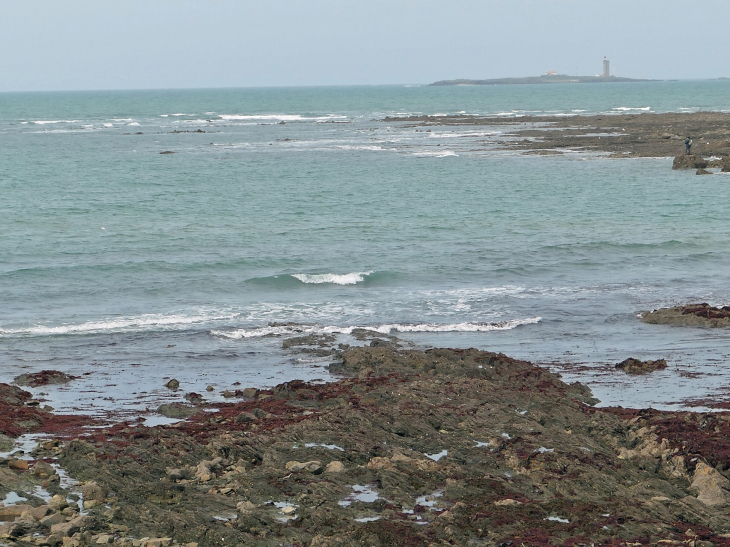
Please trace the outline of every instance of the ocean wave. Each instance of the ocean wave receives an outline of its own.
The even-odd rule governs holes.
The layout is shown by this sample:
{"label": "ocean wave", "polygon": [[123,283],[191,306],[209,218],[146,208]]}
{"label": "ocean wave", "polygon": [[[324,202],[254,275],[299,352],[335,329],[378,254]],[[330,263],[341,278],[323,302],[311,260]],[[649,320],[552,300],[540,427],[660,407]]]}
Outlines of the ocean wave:
{"label": "ocean wave", "polygon": [[611,110],[620,111],[650,111],[652,107],[615,107]]}
{"label": "ocean wave", "polygon": [[448,157],[460,157],[455,152],[449,151],[441,151],[437,152],[416,152],[411,155],[421,157],[435,157],[439,158]]}
{"label": "ocean wave", "polygon": [[78,123],[81,121],[79,120],[37,120],[35,121],[30,122],[37,125],[57,124],[62,123]]}
{"label": "ocean wave", "polygon": [[366,277],[376,272],[373,271],[366,272],[355,272],[344,274],[335,274],[331,273],[321,274],[293,274],[290,276],[306,284],[326,284],[328,283],[342,285],[353,285],[364,281]]}
{"label": "ocean wave", "polygon": [[280,336],[310,334],[351,334],[356,330],[364,330],[382,334],[389,334],[393,332],[404,333],[434,333],[457,332],[487,332],[511,330],[523,325],[534,324],[541,322],[541,317],[482,323],[468,322],[448,324],[430,323],[424,323],[404,324],[398,323],[375,326],[345,326],[301,325],[273,325],[228,331],[214,330],[210,331],[212,335],[229,339],[245,339],[272,336]]}
{"label": "ocean wave", "polygon": [[288,121],[292,122],[299,121],[318,121],[338,119],[346,119],[346,116],[338,115],[319,116],[309,117],[296,114],[295,115],[287,114],[258,114],[256,115],[222,114],[217,116],[223,120],[230,121],[265,120],[282,121]]}
{"label": "ocean wave", "polygon": [[194,315],[180,314],[145,314],[134,317],[124,317],[73,324],[66,324],[54,326],[38,325],[30,327],[14,329],[0,329],[0,336],[14,335],[19,336],[41,336],[75,334],[90,334],[154,330],[173,330],[186,327],[193,324],[200,324],[212,321],[229,320],[238,317],[239,313],[199,313]]}

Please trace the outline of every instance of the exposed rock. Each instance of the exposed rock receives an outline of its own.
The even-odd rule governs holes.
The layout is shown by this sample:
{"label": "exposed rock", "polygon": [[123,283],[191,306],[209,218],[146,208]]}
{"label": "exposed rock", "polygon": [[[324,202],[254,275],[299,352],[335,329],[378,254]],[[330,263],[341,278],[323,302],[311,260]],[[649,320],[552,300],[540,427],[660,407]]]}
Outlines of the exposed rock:
{"label": "exposed rock", "polygon": [[173,378],[174,379],[169,380],[165,385],[168,389],[172,389],[175,390],[179,388],[180,384],[178,380]]}
{"label": "exposed rock", "polygon": [[83,515],[75,518],[68,522],[56,524],[51,527],[51,534],[60,534],[63,536],[71,536],[75,533],[90,528],[94,525],[94,518],[88,515]]}
{"label": "exposed rock", "polygon": [[686,326],[695,326],[720,328],[730,326],[730,306],[725,306],[721,308],[711,306],[705,303],[667,308],[663,308],[642,314],[642,321],[652,324],[664,324]]}
{"label": "exposed rock", "polygon": [[40,520],[40,524],[46,528],[50,528],[57,524],[66,523],[66,517],[60,513],[54,513],[41,519]]}
{"label": "exposed rock", "polygon": [[8,384],[0,383],[0,403],[1,403],[13,406],[21,405],[32,398],[32,394],[15,386],[12,386]]}
{"label": "exposed rock", "polygon": [[691,169],[703,169],[707,168],[708,164],[702,157],[694,154],[689,155],[677,155],[674,159],[672,169],[676,170]]}
{"label": "exposed rock", "polygon": [[696,175],[712,175],[713,173],[705,169],[699,169],[696,171]]}
{"label": "exposed rock", "polygon": [[623,371],[629,374],[647,374],[658,370],[662,370],[667,368],[666,360],[662,359],[651,361],[643,361],[632,358],[628,358],[615,366],[615,368]]}
{"label": "exposed rock", "polygon": [[58,494],[53,496],[51,500],[47,503],[50,507],[57,511],[61,511],[69,506],[65,496],[59,495]]}
{"label": "exposed rock", "polygon": [[691,488],[698,491],[697,499],[707,505],[723,505],[730,502],[730,481],[716,470],[702,462],[699,462],[696,467]]}
{"label": "exposed rock", "polygon": [[83,484],[80,488],[83,495],[84,501],[90,501],[92,500],[100,502],[106,501],[109,494],[108,488],[100,485],[94,481],[91,481]]}
{"label": "exposed rock", "polygon": [[7,465],[11,469],[18,471],[28,471],[29,467],[28,461],[24,460],[14,459],[16,460],[10,460]]}
{"label": "exposed rock", "polygon": [[305,471],[311,473],[316,474],[322,471],[322,466],[320,461],[299,462],[297,461],[288,461],[285,466],[286,469],[292,472],[300,472]]}
{"label": "exposed rock", "polygon": [[721,172],[730,172],[730,156],[729,156],[725,158],[724,157],[723,163],[721,168]]}
{"label": "exposed rock", "polygon": [[10,506],[0,507],[0,521],[7,522],[15,519],[21,516],[25,511],[30,511],[34,508],[29,505],[8,505]]}
{"label": "exposed rock", "polygon": [[327,464],[325,468],[325,473],[341,473],[345,471],[345,467],[342,462],[338,460],[334,460]]}
{"label": "exposed rock", "polygon": [[194,404],[202,403],[204,399],[203,398],[200,394],[194,392],[190,392],[190,393],[185,394],[184,398],[189,402],[193,403]]}
{"label": "exposed rock", "polygon": [[48,385],[57,385],[67,383],[78,378],[59,371],[53,370],[44,370],[37,373],[29,373],[23,374],[14,378],[14,383],[19,386],[38,387]]}
{"label": "exposed rock", "polygon": [[506,499],[501,500],[494,502],[495,507],[496,506],[515,506],[522,505],[522,502],[519,501],[514,499],[508,498]]}
{"label": "exposed rock", "polygon": [[201,411],[198,407],[187,405],[180,403],[170,403],[161,405],[157,410],[158,413],[168,418],[177,419],[182,419],[187,418]]}
{"label": "exposed rock", "polygon": [[168,150],[166,151],[160,152],[161,155],[171,154],[175,154],[175,152],[173,151]]}

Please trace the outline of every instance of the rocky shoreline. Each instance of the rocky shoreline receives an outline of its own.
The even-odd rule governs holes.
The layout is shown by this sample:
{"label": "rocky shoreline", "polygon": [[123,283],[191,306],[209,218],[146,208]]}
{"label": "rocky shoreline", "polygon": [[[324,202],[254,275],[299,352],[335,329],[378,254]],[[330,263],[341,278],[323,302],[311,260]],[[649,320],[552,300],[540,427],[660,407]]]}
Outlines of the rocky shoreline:
{"label": "rocky shoreline", "polygon": [[[0,445],[5,451],[0,467],[0,493],[9,504],[0,510],[0,541],[10,545],[119,545],[155,547],[166,545],[312,546],[461,545],[730,545],[730,525],[726,517],[730,502],[730,414],[597,408],[589,390],[580,384],[567,384],[547,370],[503,355],[476,350],[404,349],[393,340],[373,339],[368,346],[339,348],[330,369],[342,378],[332,384],[287,382],[268,390],[242,390],[235,402],[206,403],[201,395],[179,405],[189,417],[168,425],[147,428],[140,422],[102,423],[83,416],[58,416],[42,408],[21,388],[4,384],[0,388]],[[621,365],[627,372],[655,370],[663,364],[632,361]],[[27,449],[13,451],[12,436],[22,439]]]}
{"label": "rocky shoreline", "polygon": [[407,127],[421,128],[444,127],[474,127],[485,126],[494,127],[505,132],[497,141],[500,148],[538,155],[558,155],[571,152],[592,152],[601,153],[614,157],[674,157],[684,153],[684,141],[688,135],[694,140],[692,152],[705,158],[717,158],[709,161],[708,167],[723,167],[722,159],[730,155],[730,114],[718,112],[697,112],[693,113],[653,113],[586,116],[528,116],[512,117],[500,116],[484,117],[471,115],[386,117],[383,121],[389,123],[402,123]]}

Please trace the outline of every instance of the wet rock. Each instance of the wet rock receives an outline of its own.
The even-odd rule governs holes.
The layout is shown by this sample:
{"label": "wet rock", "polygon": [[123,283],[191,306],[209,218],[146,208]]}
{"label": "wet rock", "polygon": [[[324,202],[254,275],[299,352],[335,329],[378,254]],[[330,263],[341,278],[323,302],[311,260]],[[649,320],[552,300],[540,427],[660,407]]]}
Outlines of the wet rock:
{"label": "wet rock", "polygon": [[212,392],[214,391],[214,387],[210,385],[209,384],[206,388],[207,393],[208,392]]}
{"label": "wet rock", "polygon": [[242,391],[244,397],[249,398],[255,398],[259,394],[259,390],[255,388],[244,388]]}
{"label": "wet rock", "polygon": [[185,419],[201,411],[196,407],[179,403],[170,403],[168,404],[163,404],[156,409],[158,413],[168,418],[177,419]]}
{"label": "wet rock", "polygon": [[705,169],[699,169],[696,171],[696,175],[712,175],[713,173]]}
{"label": "wet rock", "polygon": [[287,462],[285,466],[288,471],[295,472],[307,472],[315,474],[322,472],[322,466],[321,461],[313,461],[305,462],[291,461]]}
{"label": "wet rock", "polygon": [[178,380],[173,378],[168,381],[165,385],[168,389],[172,389],[175,390],[179,388],[180,384]]}
{"label": "wet rock", "polygon": [[707,168],[708,164],[702,157],[694,154],[690,155],[679,155],[674,158],[672,169],[676,170],[693,169],[703,169]]}
{"label": "wet rock", "polygon": [[185,394],[184,398],[189,402],[194,404],[198,404],[203,402],[204,401],[203,397],[199,394],[194,392],[190,392],[190,393]]}
{"label": "wet rock", "polygon": [[647,374],[658,370],[662,370],[667,368],[666,360],[662,359],[651,361],[643,361],[633,358],[629,358],[614,366],[615,368],[623,371],[629,374]]}
{"label": "wet rock", "polygon": [[665,324],[682,326],[722,328],[730,326],[730,306],[714,307],[706,303],[702,303],[668,308],[663,308],[642,314],[642,321],[651,324]]}
{"label": "wet rock", "polygon": [[730,156],[725,158],[724,158],[721,169],[721,172],[730,172]]}
{"label": "wet rock", "polygon": [[8,384],[0,383],[0,403],[12,406],[22,405],[26,401],[30,400],[32,398],[32,394],[16,386],[12,386]]}
{"label": "wet rock", "polygon": [[168,150],[166,151],[160,152],[161,155],[171,154],[175,154],[175,152],[173,151]]}
{"label": "wet rock", "polygon": [[14,383],[19,386],[25,386],[34,388],[47,385],[57,385],[67,383],[78,378],[59,371],[53,370],[44,370],[37,373],[29,373],[18,376],[14,379]]}

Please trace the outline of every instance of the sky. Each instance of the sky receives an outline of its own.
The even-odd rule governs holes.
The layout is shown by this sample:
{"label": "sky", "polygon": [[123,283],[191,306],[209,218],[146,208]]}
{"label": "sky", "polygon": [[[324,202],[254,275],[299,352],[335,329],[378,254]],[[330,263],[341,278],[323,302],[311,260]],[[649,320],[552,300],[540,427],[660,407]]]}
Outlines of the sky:
{"label": "sky", "polygon": [[552,70],[567,74],[599,75],[604,55],[609,57],[616,76],[661,79],[694,79],[730,77],[730,1],[717,0],[429,0],[0,0],[0,91],[245,87],[281,86],[424,84],[444,79],[465,78],[479,79],[537,75]]}

